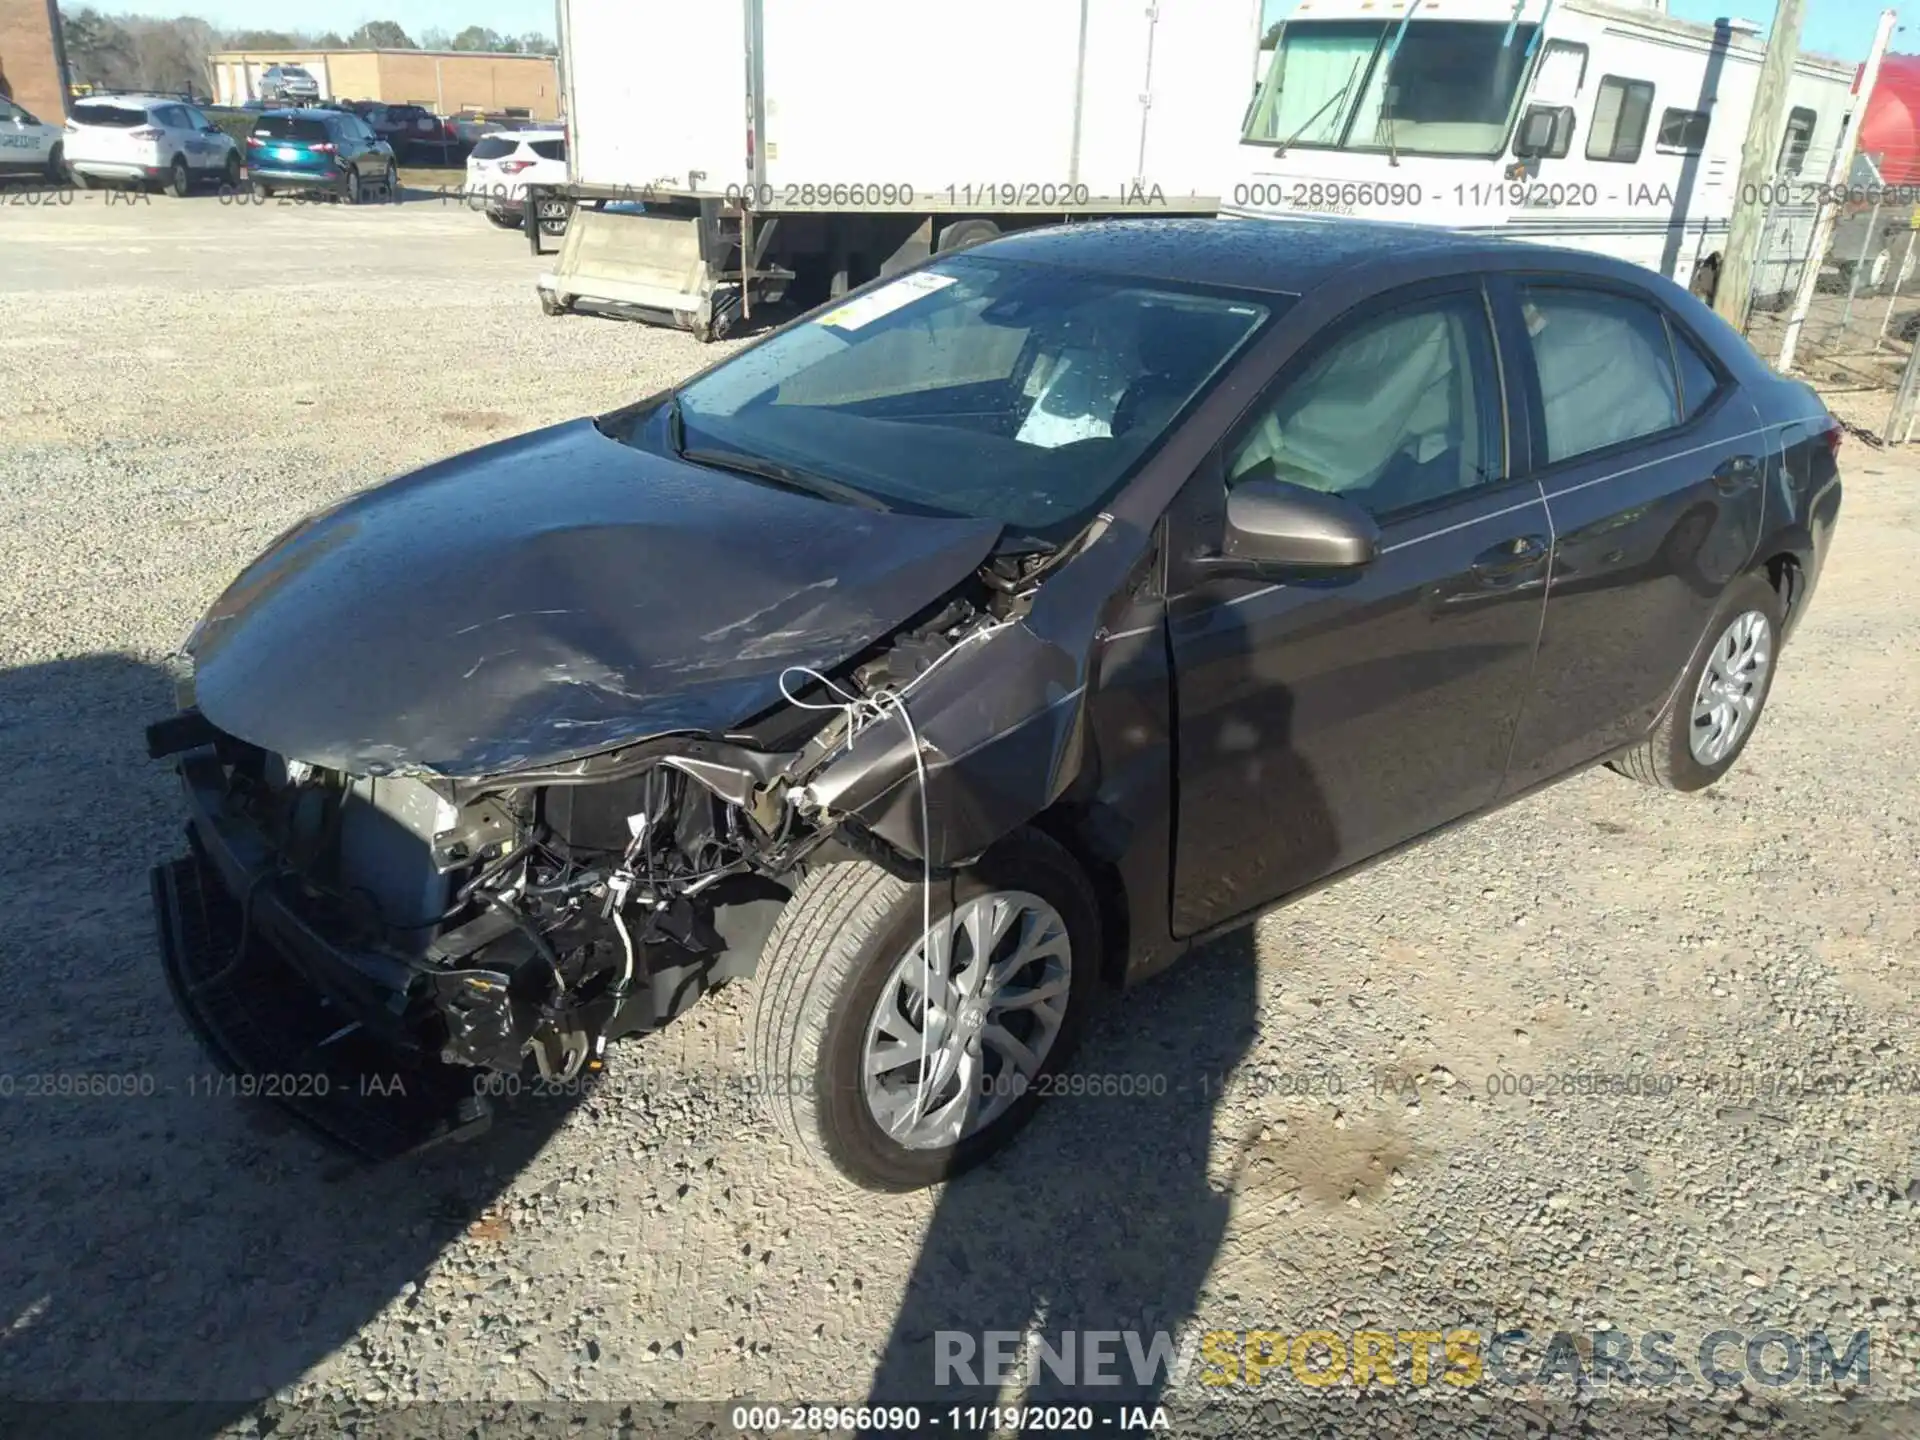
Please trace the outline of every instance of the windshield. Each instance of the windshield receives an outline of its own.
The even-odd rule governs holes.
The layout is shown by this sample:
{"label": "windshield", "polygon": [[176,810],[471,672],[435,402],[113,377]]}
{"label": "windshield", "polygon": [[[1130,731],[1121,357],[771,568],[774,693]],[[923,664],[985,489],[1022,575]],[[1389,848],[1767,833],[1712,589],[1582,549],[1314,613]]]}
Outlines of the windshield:
{"label": "windshield", "polygon": [[1187,292],[1042,266],[959,256],[901,277],[772,337],[679,391],[682,448],[705,457],[731,451],[857,489],[893,509],[997,519],[1016,536],[1051,543],[1070,537],[1117,490],[1134,466],[1274,310],[1277,298]]}
{"label": "windshield", "polygon": [[1538,25],[1413,19],[1403,26],[1398,22],[1319,21],[1287,23],[1243,137],[1252,142],[1365,151],[1402,151],[1442,155],[1495,155],[1503,149],[1515,103],[1532,56]]}

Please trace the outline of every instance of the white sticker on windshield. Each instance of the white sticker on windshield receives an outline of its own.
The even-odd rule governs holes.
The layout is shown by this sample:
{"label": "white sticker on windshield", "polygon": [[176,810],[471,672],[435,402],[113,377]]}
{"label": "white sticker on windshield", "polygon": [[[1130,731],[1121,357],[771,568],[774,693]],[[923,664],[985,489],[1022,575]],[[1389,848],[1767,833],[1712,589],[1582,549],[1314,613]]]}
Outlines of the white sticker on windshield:
{"label": "white sticker on windshield", "polygon": [[873,321],[954,284],[958,277],[928,272],[918,272],[903,277],[836,308],[819,318],[816,323],[844,330],[858,330]]}

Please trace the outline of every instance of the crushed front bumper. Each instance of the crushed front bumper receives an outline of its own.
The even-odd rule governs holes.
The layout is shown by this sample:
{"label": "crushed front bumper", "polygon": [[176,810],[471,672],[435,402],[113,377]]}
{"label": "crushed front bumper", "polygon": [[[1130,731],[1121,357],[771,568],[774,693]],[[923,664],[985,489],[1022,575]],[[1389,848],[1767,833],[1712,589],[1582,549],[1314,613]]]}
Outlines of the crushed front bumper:
{"label": "crushed front bumper", "polygon": [[219,812],[218,762],[209,751],[183,757],[180,769],[190,807],[190,854],[151,871],[152,895],[164,968],[175,1001],[216,1063],[237,1078],[231,1093],[274,1101],[322,1136],[368,1160],[385,1160],[486,1128],[492,1111],[475,1083],[485,1072],[443,1061],[417,1045],[417,1012],[408,970],[399,962],[337,948],[315,933],[283,898],[265,845]]}

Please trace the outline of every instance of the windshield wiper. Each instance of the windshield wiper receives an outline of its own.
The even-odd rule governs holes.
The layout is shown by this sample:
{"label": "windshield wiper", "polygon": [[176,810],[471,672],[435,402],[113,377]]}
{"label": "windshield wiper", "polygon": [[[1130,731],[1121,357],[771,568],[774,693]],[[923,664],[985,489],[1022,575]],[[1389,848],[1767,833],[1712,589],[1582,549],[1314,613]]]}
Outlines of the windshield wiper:
{"label": "windshield wiper", "polygon": [[1274,152],[1276,157],[1284,156],[1288,149],[1331,108],[1342,102],[1350,89],[1360,67],[1361,61],[1356,60],[1343,87],[1325,102],[1286,140]]}
{"label": "windshield wiper", "polygon": [[892,508],[870,494],[857,488],[762,457],[729,450],[683,449],[676,444],[676,456],[688,462],[728,470],[763,480],[787,489],[875,511],[887,512]]}
{"label": "windshield wiper", "polygon": [[676,393],[669,396],[666,404],[668,441],[675,458],[684,458],[685,446],[685,431],[684,420],[678,395]]}

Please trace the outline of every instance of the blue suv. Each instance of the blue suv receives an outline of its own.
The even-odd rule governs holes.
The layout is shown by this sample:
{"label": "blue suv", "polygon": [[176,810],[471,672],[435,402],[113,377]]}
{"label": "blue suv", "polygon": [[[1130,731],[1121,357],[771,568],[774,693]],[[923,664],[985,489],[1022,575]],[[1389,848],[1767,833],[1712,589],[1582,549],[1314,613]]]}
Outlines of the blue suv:
{"label": "blue suv", "polygon": [[350,113],[317,109],[273,110],[260,115],[247,139],[247,170],[255,192],[270,197],[280,190],[314,192],[325,191],[350,203],[360,203],[370,186],[384,187],[388,198],[397,198],[398,188],[394,150],[363,121]]}

